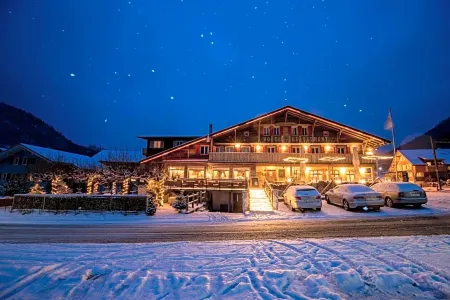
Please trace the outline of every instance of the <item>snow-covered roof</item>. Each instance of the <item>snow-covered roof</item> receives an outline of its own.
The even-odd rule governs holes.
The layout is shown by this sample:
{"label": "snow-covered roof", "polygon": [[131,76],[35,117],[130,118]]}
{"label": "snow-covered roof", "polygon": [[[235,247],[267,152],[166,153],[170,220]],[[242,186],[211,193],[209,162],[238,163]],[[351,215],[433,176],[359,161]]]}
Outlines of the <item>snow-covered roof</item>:
{"label": "snow-covered roof", "polygon": [[94,164],[98,164],[101,162],[130,162],[137,163],[141,160],[145,158],[141,151],[131,150],[102,150],[96,154],[91,159]]}
{"label": "snow-covered roof", "polygon": [[[426,164],[423,160],[423,159],[427,160],[431,160],[435,157],[433,157],[433,153],[431,149],[416,149],[414,150],[397,150],[413,165],[426,165]],[[450,150],[448,149],[436,149],[436,158],[439,160],[443,160],[444,164],[450,164]]]}
{"label": "snow-covered roof", "polygon": [[79,167],[86,167],[92,164],[89,156],[82,155],[69,152],[63,151],[27,144],[21,143],[20,145],[28,149],[42,157],[50,161],[57,162],[67,163],[72,164]]}

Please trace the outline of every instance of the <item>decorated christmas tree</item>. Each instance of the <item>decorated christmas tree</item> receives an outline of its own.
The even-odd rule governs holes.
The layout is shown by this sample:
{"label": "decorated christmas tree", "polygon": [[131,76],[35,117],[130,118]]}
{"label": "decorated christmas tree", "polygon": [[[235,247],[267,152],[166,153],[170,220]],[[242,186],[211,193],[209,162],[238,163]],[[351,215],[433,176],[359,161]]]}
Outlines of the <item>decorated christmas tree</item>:
{"label": "decorated christmas tree", "polygon": [[176,199],[174,203],[173,201],[172,207],[180,211],[187,208],[186,200],[186,196],[184,196],[182,192],[176,196]]}
{"label": "decorated christmas tree", "polygon": [[45,192],[41,185],[39,184],[41,183],[35,183],[35,184],[31,189],[29,193],[30,194],[45,194]]}
{"label": "decorated christmas tree", "polygon": [[165,183],[167,178],[166,174],[162,174],[157,182],[157,189],[156,200],[159,206],[163,206],[164,204],[164,198],[166,190],[165,189]]}
{"label": "decorated christmas tree", "polygon": [[71,193],[71,191],[63,180],[61,176],[55,176],[55,177],[52,181],[52,194],[67,194]]}

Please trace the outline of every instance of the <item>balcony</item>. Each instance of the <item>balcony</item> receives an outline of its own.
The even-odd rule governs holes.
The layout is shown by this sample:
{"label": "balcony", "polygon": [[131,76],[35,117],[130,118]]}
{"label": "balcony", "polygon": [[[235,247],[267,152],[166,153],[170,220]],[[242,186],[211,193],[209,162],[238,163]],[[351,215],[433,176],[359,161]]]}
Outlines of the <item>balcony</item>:
{"label": "balcony", "polygon": [[177,180],[166,180],[165,184],[165,188],[169,190],[248,190],[248,181],[245,179],[179,179]]}
{"label": "balcony", "polygon": [[304,158],[308,159],[308,163],[313,163],[328,164],[332,162],[324,160],[327,157],[338,157],[341,159],[332,163],[339,164],[352,164],[352,154],[327,154],[323,153],[317,154],[313,154],[277,153],[258,153],[252,152],[248,153],[238,152],[211,152],[209,155],[209,162],[222,162],[255,163],[287,163],[283,160],[289,157],[293,157]]}

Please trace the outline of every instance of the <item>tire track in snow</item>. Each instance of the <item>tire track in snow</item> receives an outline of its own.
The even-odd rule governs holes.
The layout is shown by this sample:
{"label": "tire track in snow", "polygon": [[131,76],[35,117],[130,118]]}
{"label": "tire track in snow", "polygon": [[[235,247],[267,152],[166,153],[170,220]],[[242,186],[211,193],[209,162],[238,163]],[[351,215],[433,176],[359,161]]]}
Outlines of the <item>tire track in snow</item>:
{"label": "tire track in snow", "polygon": [[[440,284],[441,283],[447,286],[450,286],[449,282],[446,277],[439,274],[440,272],[435,273],[433,269],[439,271],[435,268],[428,268],[419,263],[414,262],[413,260],[399,253],[393,252],[391,250],[379,245],[375,245],[369,242],[360,240],[352,240],[352,246],[356,248],[360,251],[367,254],[372,256],[383,263],[387,266],[396,271],[401,273],[415,283],[420,290],[425,291],[435,292],[436,288],[426,281],[421,281],[420,285],[415,278],[414,277],[415,274],[410,272],[406,272],[402,266],[397,265],[394,263],[383,257],[374,250],[382,250],[381,253],[386,253],[395,256],[400,259],[411,265],[410,269],[415,268],[421,272],[426,273],[430,271],[434,272],[440,280]],[[442,291],[439,291],[440,295],[435,295],[439,298],[446,298],[450,296],[450,295]],[[369,250],[362,248],[362,245],[372,247],[372,250]],[[337,243],[342,244],[342,242],[336,241]]]}

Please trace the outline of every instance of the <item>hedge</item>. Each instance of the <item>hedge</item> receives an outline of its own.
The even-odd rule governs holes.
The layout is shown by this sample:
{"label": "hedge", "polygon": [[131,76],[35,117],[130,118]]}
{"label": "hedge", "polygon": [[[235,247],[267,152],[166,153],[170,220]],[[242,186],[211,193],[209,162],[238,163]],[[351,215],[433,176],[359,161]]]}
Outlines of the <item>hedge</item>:
{"label": "hedge", "polygon": [[12,209],[25,210],[35,209],[53,211],[75,211],[79,210],[88,211],[118,211],[137,212],[146,210],[147,202],[147,195],[99,195],[77,194],[65,194],[59,195],[45,194],[41,195],[37,194],[16,194],[13,199]]}

